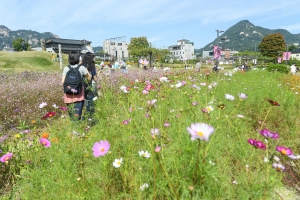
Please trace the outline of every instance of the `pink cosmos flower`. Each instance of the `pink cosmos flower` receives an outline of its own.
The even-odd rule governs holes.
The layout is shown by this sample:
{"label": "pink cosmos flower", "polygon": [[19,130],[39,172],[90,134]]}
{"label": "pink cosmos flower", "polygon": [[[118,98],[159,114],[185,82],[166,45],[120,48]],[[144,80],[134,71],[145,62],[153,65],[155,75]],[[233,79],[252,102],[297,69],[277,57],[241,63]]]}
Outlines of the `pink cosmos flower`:
{"label": "pink cosmos flower", "polygon": [[94,157],[104,156],[109,150],[110,149],[110,145],[108,141],[104,140],[101,140],[101,141],[94,143],[93,148],[92,147]]}
{"label": "pink cosmos flower", "polygon": [[200,103],[196,102],[192,102],[193,107],[194,106],[196,106]]}
{"label": "pink cosmos flower", "polygon": [[289,148],[282,146],[277,146],[276,149],[278,151],[282,154],[287,156],[292,159],[299,159],[299,156],[295,156],[290,148]]}
{"label": "pink cosmos flower", "polygon": [[165,127],[169,127],[171,125],[169,123],[165,122],[164,125]]}
{"label": "pink cosmos flower", "polygon": [[260,131],[260,134],[267,138],[278,139],[279,137],[278,133],[272,132],[267,129],[264,129]]}
{"label": "pink cosmos flower", "polygon": [[153,150],[157,153],[159,153],[161,151],[161,147],[160,146],[156,146],[155,150]]}
{"label": "pink cosmos flower", "polygon": [[153,105],[158,101],[155,99],[151,100],[152,101],[149,100],[147,101],[148,105]]}
{"label": "pink cosmos flower", "polygon": [[152,89],[154,89],[154,86],[151,84],[147,84],[144,89],[144,90],[149,91]]}
{"label": "pink cosmos flower", "polygon": [[48,139],[44,138],[40,138],[40,143],[46,148],[50,148],[51,147],[51,143]]}
{"label": "pink cosmos flower", "polygon": [[149,91],[145,90],[144,89],[142,93],[145,94],[149,94]]}
{"label": "pink cosmos flower", "polygon": [[125,125],[127,125],[129,122],[129,120],[124,120],[122,123]]}
{"label": "pink cosmos flower", "polygon": [[262,142],[254,139],[249,138],[251,139],[248,139],[248,143],[257,148],[264,150],[266,149],[266,145]]}
{"label": "pink cosmos flower", "polygon": [[211,134],[213,134],[215,130],[214,129],[213,127],[207,124],[203,123],[197,123],[195,124],[191,124],[191,126],[187,128],[188,133],[191,135],[191,140],[193,141],[197,139],[204,140],[204,141],[208,141]]}
{"label": "pink cosmos flower", "polygon": [[11,159],[11,158],[13,154],[12,153],[8,153],[4,155],[0,158],[0,162],[4,163]]}
{"label": "pink cosmos flower", "polygon": [[160,135],[160,132],[158,128],[154,128],[150,130],[152,138],[156,138],[156,136]]}
{"label": "pink cosmos flower", "polygon": [[186,81],[183,81],[181,83],[183,87],[186,83]]}

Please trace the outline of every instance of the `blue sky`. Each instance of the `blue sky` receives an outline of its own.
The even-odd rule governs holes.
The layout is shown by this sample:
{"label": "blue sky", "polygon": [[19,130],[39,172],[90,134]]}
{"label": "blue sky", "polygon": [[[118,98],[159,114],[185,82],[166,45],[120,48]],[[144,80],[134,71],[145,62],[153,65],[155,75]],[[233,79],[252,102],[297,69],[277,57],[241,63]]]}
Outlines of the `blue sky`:
{"label": "blue sky", "polygon": [[300,33],[300,0],[291,0],[287,1],[283,0],[229,0],[225,1],[215,0],[110,0],[42,0],[0,0],[0,25],[4,25],[13,30],[23,29],[32,30],[40,32],[51,32],[62,38],[73,39],[86,39],[92,41],[92,46],[102,46],[104,40],[107,39],[122,36],[126,36],[126,41],[129,42],[131,37],[135,37],[146,36],[153,45],[158,48],[162,48],[176,44],[176,41],[183,38],[194,42],[196,48],[201,48],[215,39],[217,34],[215,30],[226,30],[240,21],[246,19],[255,25],[271,29],[283,28],[294,34]]}

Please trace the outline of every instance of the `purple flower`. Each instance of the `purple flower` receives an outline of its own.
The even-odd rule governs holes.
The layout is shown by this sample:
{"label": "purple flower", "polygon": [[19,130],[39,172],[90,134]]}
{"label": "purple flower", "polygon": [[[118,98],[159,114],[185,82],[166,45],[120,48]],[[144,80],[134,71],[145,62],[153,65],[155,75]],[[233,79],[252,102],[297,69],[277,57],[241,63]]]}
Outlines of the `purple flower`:
{"label": "purple flower", "polygon": [[48,139],[44,138],[40,138],[40,144],[41,144],[46,148],[50,148],[51,147],[51,143]]}
{"label": "purple flower", "polygon": [[110,149],[110,145],[108,141],[104,140],[100,140],[102,141],[97,142],[93,145],[93,149],[92,147],[94,157],[104,156],[109,150]]}
{"label": "purple flower", "polygon": [[67,107],[59,107],[60,110],[66,111],[67,109]]}
{"label": "purple flower", "polygon": [[285,166],[280,163],[273,163],[272,167],[276,169],[276,171],[281,172],[285,171]]}
{"label": "purple flower", "polygon": [[290,148],[289,148],[282,146],[277,146],[276,149],[278,151],[282,154],[287,156],[292,159],[299,159],[299,156],[295,156]]}
{"label": "purple flower", "polygon": [[278,139],[279,137],[278,133],[272,132],[267,129],[264,129],[260,131],[260,134],[267,138]]}
{"label": "purple flower", "polygon": [[4,155],[0,158],[0,162],[4,163],[11,159],[11,158],[13,154],[12,153],[8,153]]}
{"label": "purple flower", "polygon": [[254,139],[249,138],[251,139],[248,139],[248,143],[255,147],[256,148],[258,148],[264,150],[266,149],[266,145],[262,142]]}

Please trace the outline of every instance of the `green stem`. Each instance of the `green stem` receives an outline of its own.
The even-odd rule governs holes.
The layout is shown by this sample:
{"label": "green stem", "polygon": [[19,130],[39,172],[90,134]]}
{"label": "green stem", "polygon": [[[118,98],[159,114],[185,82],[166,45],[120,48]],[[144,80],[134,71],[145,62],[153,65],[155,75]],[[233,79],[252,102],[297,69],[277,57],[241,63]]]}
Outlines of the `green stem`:
{"label": "green stem", "polygon": [[158,154],[157,157],[158,155],[158,160],[163,173],[165,176],[168,182],[170,188],[175,198],[176,196],[176,199],[180,199],[178,195],[175,191],[173,186],[170,180],[169,179],[168,173],[166,172],[161,162],[160,156]]}
{"label": "green stem", "polygon": [[267,117],[271,110],[273,106],[271,106],[266,115],[261,125],[259,130],[262,130],[262,128],[267,118]]}
{"label": "green stem", "polygon": [[200,151],[201,147],[200,149],[201,145],[200,140],[198,140],[198,147],[197,156],[196,160],[197,158],[196,163],[195,170],[193,178],[193,187],[196,183],[196,178],[198,171],[199,165],[200,155]]}

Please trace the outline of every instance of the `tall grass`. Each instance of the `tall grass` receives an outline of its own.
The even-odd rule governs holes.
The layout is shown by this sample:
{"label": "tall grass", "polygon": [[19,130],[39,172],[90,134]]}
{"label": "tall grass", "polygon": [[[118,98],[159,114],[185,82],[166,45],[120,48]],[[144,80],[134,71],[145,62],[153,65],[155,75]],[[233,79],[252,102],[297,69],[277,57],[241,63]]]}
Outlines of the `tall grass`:
{"label": "tall grass", "polygon": [[[275,146],[286,146],[292,148],[296,156],[299,152],[298,141],[299,122],[298,109],[300,105],[298,96],[283,79],[291,80],[290,76],[262,71],[254,71],[226,76],[222,74],[203,74],[186,71],[166,73],[161,71],[154,73],[136,70],[124,75],[117,73],[101,80],[101,96],[95,101],[97,106],[95,117],[99,122],[90,128],[87,121],[73,123],[67,118],[60,118],[66,113],[59,113],[53,117],[43,121],[44,127],[31,126],[31,132],[21,134],[19,139],[13,135],[0,143],[3,153],[12,152],[13,156],[6,164],[2,164],[2,177],[3,189],[13,184],[7,197],[25,199],[279,199],[281,194],[275,194],[275,189],[283,186],[284,172],[278,172],[272,168],[273,156],[277,155],[287,168],[292,161],[275,150]],[[207,142],[201,140],[191,141],[186,128],[197,122],[211,125],[215,130]],[[107,140],[110,144],[109,152],[105,156],[96,158],[92,154],[93,144],[101,140]],[[259,131],[265,128],[279,133],[280,138],[276,140],[263,138]],[[256,149],[246,141],[250,138],[263,141],[267,146],[266,150]],[[38,142],[44,132],[50,133],[49,139],[52,143],[50,148],[45,148]],[[34,104],[45,102],[49,105],[56,103],[55,99],[60,98],[57,92],[54,99],[43,96]],[[123,162],[119,168],[112,166],[116,158],[123,158]],[[155,87],[147,94],[143,94],[144,87],[150,83]],[[140,150],[149,151],[150,159],[139,156]],[[214,109],[209,113],[205,113],[202,109],[210,105]],[[246,93],[248,98],[240,101],[238,93]],[[236,98],[232,101],[225,99],[225,94],[231,94]],[[167,76],[170,82],[162,82],[158,79],[163,76]],[[153,135],[150,130],[155,128],[159,129],[160,134]],[[281,106],[272,106],[268,100],[277,101]],[[129,93],[124,93],[119,87],[125,85]],[[40,115],[48,111],[46,107],[38,110]],[[42,87],[37,90],[43,94],[48,93]],[[299,167],[298,160],[294,160],[293,164]],[[157,146],[161,147],[161,151],[155,151]],[[142,187],[145,182],[150,187]]]}

